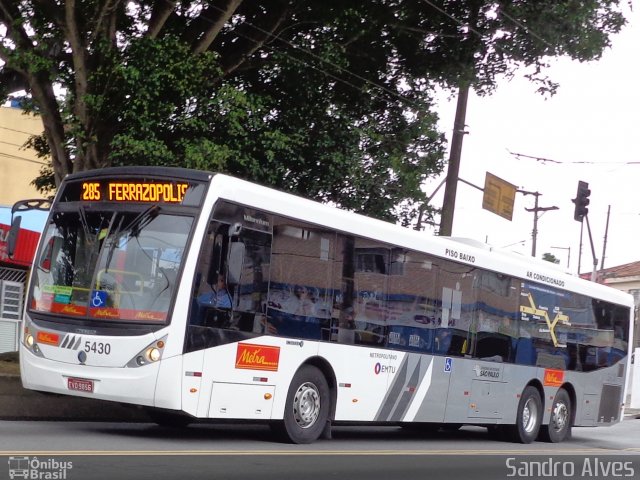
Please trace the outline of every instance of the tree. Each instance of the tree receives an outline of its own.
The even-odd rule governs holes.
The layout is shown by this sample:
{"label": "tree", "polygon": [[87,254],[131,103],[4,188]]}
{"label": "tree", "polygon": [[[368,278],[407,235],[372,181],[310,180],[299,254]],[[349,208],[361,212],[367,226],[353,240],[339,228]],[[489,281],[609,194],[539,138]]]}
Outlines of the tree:
{"label": "tree", "polygon": [[[565,52],[591,59],[622,20],[612,14],[618,1],[579,2],[571,9],[572,1],[512,1],[346,0],[273,0],[268,2],[147,0],[69,0],[0,0],[0,59],[5,62],[0,69],[0,94],[24,87],[32,104],[26,106],[43,116],[44,134],[30,144],[51,158],[51,167],[38,181],[41,187],[58,184],[66,173],[112,165],[135,164],[178,165],[224,171],[378,217],[410,223],[419,214],[429,218],[434,212],[421,189],[424,179],[443,170],[444,140],[435,128],[436,116],[432,111],[432,91],[436,84],[491,90],[497,74],[508,74],[518,62],[533,67],[533,78],[539,78],[546,56]],[[557,32],[559,47],[549,47],[531,36],[531,31]],[[502,14],[492,18],[492,12],[506,12],[527,27],[513,27]],[[482,33],[477,39],[467,25]]]}
{"label": "tree", "polygon": [[22,86],[32,102],[28,107],[43,116],[44,133],[30,144],[51,158],[51,167],[37,181],[41,187],[57,185],[67,173],[112,165],[135,164],[178,165],[224,171],[382,218],[410,221],[425,197],[420,187],[426,177],[442,170],[444,139],[435,129],[436,116],[431,112],[431,91],[424,86],[414,89],[416,81],[404,67],[393,62],[396,38],[380,38],[381,21],[397,7],[387,1],[376,2],[377,23],[363,22],[367,8],[358,2],[293,2],[278,0],[262,4],[229,0],[224,2],[79,0],[61,3],[50,0],[0,1],[0,20],[6,29],[0,53],[4,93]]}
{"label": "tree", "polygon": [[560,259],[559,259],[554,255],[550,253],[544,253],[542,257],[542,260],[550,262],[555,264],[559,264],[560,263]]}

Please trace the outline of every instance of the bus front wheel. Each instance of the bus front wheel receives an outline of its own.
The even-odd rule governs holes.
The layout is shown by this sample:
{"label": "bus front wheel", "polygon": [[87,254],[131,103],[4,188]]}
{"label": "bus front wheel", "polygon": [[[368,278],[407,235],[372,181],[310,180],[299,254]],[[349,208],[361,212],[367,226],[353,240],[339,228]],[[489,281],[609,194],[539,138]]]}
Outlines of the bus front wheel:
{"label": "bus front wheel", "polygon": [[561,388],[557,393],[553,401],[549,425],[542,426],[540,433],[540,439],[547,442],[558,443],[563,441],[570,436],[571,428],[571,419],[572,413],[571,408],[571,400],[567,391]]}
{"label": "bus front wheel", "polygon": [[330,395],[328,383],[322,372],[317,368],[311,365],[303,365],[294,376],[288,392],[283,420],[274,425],[276,431],[283,439],[292,443],[301,444],[311,443],[320,437],[328,421],[330,408]]}
{"label": "bus front wheel", "polygon": [[522,393],[518,406],[516,420],[516,424],[508,427],[508,431],[510,439],[517,443],[529,444],[535,440],[539,433],[543,412],[542,407],[542,403],[539,391],[534,386],[527,386]]}

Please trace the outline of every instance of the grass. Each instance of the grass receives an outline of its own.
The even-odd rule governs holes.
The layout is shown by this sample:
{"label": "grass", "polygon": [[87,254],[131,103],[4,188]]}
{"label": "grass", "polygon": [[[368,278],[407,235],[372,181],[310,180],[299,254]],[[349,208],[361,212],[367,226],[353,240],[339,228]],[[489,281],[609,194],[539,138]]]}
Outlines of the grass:
{"label": "grass", "polygon": [[4,353],[0,353],[0,374],[13,375],[20,375],[19,363],[19,359],[18,352],[6,352]]}

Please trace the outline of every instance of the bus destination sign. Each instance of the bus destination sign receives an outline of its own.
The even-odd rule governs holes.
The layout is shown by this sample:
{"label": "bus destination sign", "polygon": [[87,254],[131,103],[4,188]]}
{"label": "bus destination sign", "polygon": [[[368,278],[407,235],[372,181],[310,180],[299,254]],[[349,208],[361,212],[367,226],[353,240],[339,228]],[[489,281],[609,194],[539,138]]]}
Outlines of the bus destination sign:
{"label": "bus destination sign", "polygon": [[174,203],[178,204],[182,202],[189,187],[189,183],[177,182],[155,182],[133,181],[109,181],[105,182],[95,181],[87,181],[81,183],[80,199],[83,201],[96,201],[154,203]]}

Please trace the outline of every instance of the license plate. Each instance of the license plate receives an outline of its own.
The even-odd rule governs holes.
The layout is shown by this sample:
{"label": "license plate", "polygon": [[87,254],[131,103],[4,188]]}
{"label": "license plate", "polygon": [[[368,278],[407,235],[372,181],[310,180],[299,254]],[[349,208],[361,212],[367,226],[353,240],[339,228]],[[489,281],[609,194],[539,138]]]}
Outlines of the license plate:
{"label": "license plate", "polygon": [[73,378],[68,378],[67,384],[69,390],[73,390],[78,391],[89,393],[93,393],[94,389],[94,383],[92,380]]}

